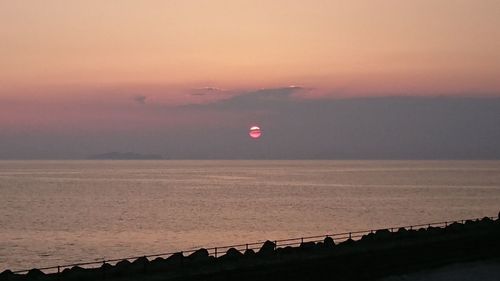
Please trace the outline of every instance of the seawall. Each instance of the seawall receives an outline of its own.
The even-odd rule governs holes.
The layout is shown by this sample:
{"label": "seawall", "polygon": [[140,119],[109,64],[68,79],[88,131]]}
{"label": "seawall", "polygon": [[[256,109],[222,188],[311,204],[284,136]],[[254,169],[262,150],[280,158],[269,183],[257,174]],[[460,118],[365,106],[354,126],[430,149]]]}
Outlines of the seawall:
{"label": "seawall", "polygon": [[387,229],[365,234],[357,240],[350,239],[337,243],[329,236],[320,242],[305,242],[296,247],[282,245],[277,248],[275,242],[266,241],[259,250],[239,251],[233,248],[217,258],[211,255],[207,249],[200,249],[186,256],[182,253],[177,253],[165,258],[160,257],[150,260],[145,257],[136,259],[132,261],[124,260],[112,265],[105,263],[99,268],[86,269],[78,266],[67,268],[58,273],[47,274],[37,269],[20,274],[6,270],[0,274],[0,280],[161,280],[373,280],[386,276],[458,262],[495,259],[500,258],[500,219],[485,218],[478,220],[469,220],[462,223],[455,222],[444,227],[431,227],[416,229],[401,228],[392,230]]}

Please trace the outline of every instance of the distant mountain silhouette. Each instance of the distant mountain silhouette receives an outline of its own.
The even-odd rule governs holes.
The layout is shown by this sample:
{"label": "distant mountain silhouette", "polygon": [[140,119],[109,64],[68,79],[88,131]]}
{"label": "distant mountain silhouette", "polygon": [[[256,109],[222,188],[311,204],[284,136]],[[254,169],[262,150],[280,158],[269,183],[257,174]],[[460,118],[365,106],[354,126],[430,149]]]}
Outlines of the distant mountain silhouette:
{"label": "distant mountain silhouette", "polygon": [[164,158],[160,155],[152,154],[142,154],[131,152],[108,152],[110,153],[106,153],[89,156],[88,159],[95,160],[159,160]]}

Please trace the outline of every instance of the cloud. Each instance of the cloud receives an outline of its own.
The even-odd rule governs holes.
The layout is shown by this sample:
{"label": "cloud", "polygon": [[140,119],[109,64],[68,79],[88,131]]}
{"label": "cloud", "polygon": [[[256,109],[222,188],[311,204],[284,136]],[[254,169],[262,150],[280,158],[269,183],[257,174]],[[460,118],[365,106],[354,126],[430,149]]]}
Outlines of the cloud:
{"label": "cloud", "polygon": [[146,101],[148,97],[143,95],[138,95],[134,97],[133,96],[133,100],[138,103],[143,105],[146,104]]}
{"label": "cloud", "polygon": [[[186,107],[182,109],[194,115],[210,112],[222,114],[236,126],[232,127],[223,125],[204,132],[200,139],[211,140],[206,142],[200,142],[190,139],[184,140],[197,150],[190,156],[231,158],[251,158],[376,159],[500,159],[500,133],[497,122],[500,117],[500,98],[448,97],[414,97],[330,98],[307,98],[308,89],[297,87],[285,87],[244,92],[226,99]],[[245,129],[256,121],[264,129],[264,136],[258,144],[247,142]]]}
{"label": "cloud", "polygon": [[201,88],[197,88],[192,90],[191,93],[192,96],[204,96],[213,93],[223,92],[224,90],[220,88],[214,87],[203,87]]}
{"label": "cloud", "polygon": [[258,110],[279,107],[293,102],[293,95],[302,92],[309,90],[306,88],[295,86],[288,86],[290,87],[272,88],[265,88],[257,90],[236,93],[229,98],[216,100],[208,103],[200,104],[192,104],[185,106],[189,108],[221,110]]}
{"label": "cloud", "polygon": [[[131,93],[141,93],[145,96],[130,96],[128,100],[143,104],[150,101],[147,97],[155,96],[155,103],[140,110],[131,111],[129,106],[109,106],[94,102],[83,107],[78,103],[72,103],[71,109],[54,115],[51,107],[36,108],[15,116],[19,111],[6,106],[0,112],[0,126],[3,134],[0,146],[0,158],[60,158],[83,157],[100,151],[144,151],[149,153],[165,155],[173,159],[197,158],[208,159],[216,158],[229,159],[500,159],[500,131],[497,124],[500,119],[500,97],[432,97],[402,96],[361,98],[330,98],[317,96],[318,90],[303,87],[291,86],[242,91],[235,90],[205,89],[207,96],[191,98],[189,105],[167,104],[159,103],[157,99],[161,99],[160,91],[151,93],[134,89]],[[263,130],[263,137],[257,142],[248,137],[248,127],[257,123]],[[190,95],[193,89],[185,89],[179,95]],[[82,144],[75,147],[75,140]]]}

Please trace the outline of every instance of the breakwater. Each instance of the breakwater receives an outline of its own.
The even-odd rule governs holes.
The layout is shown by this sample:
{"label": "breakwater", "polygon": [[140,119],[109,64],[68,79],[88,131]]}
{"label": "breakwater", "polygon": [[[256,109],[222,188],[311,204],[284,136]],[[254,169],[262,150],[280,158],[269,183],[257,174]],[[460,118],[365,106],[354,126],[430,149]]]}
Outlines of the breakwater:
{"label": "breakwater", "polygon": [[[496,258],[500,257],[500,218],[483,218],[477,219],[374,230],[281,240],[204,249],[193,251],[154,255],[129,259],[104,261],[99,267],[94,263],[83,263],[78,265],[55,267],[17,272],[6,270],[0,274],[0,280],[308,280],[370,280],[389,275],[456,262]],[[51,274],[50,270],[58,270]]]}

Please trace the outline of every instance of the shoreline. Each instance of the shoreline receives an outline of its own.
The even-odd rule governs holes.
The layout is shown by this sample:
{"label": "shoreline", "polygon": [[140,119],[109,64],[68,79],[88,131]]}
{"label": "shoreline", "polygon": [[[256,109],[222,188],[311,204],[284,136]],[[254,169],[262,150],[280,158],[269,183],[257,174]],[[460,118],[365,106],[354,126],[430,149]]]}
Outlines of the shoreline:
{"label": "shoreline", "polygon": [[340,280],[370,280],[413,271],[456,263],[495,259],[500,258],[500,220],[496,218],[485,218],[478,220],[470,220],[448,224],[438,227],[430,225],[426,228],[416,228],[382,229],[367,233],[343,233],[346,239],[342,241],[341,237],[319,239],[298,243],[284,243],[288,240],[274,242],[268,241],[258,247],[252,245],[244,251],[237,246],[209,249],[199,249],[190,253],[174,253],[167,257],[139,257],[132,261],[126,260],[115,260],[116,264],[111,266],[111,261],[104,262],[100,267],[86,269],[80,266],[93,264],[80,264],[66,269],[58,268],[60,273],[45,273],[38,269],[33,269],[24,274],[14,273],[9,270],[0,273],[0,280],[56,280],[62,276],[66,280],[153,280],[157,278],[164,280],[197,280],[201,279],[216,280],[228,280],[224,276],[238,276],[237,280],[272,280],[298,280],[312,276],[317,280],[327,280],[331,278],[340,278]]}

